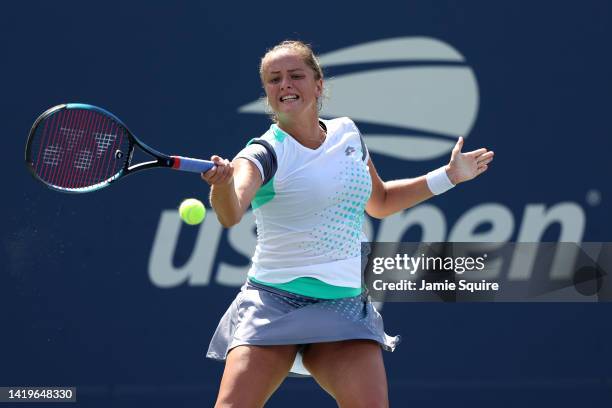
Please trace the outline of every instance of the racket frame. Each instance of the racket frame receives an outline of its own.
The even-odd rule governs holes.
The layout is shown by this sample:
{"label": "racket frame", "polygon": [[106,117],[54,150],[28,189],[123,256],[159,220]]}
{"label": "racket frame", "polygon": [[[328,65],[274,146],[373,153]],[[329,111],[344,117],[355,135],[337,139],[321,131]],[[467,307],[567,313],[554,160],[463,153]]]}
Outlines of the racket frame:
{"label": "racket frame", "polygon": [[[33,177],[48,187],[54,190],[66,193],[85,193],[95,191],[107,187],[115,181],[138,171],[154,168],[169,168],[178,169],[181,157],[166,155],[152,148],[138,139],[120,119],[110,112],[102,108],[92,105],[80,103],[68,103],[55,106],[42,113],[35,121],[29,133],[26,145],[25,156],[26,166]],[[128,152],[121,152],[128,155],[124,165],[121,169],[110,178],[96,184],[90,186],[75,188],[65,188],[51,184],[41,178],[35,171],[31,158],[32,141],[40,124],[46,119],[52,115],[64,109],[77,109],[95,111],[112,119],[124,130],[128,138]],[[131,165],[136,146],[155,159]],[[187,160],[195,160],[188,158],[181,158]]]}

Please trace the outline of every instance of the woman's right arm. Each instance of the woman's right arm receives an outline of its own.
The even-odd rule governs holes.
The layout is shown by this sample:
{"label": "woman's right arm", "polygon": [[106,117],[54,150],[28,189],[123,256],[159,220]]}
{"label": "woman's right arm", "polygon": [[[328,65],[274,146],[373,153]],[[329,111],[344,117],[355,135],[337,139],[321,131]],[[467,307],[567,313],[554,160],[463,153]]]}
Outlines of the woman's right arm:
{"label": "woman's right arm", "polygon": [[248,208],[257,191],[262,184],[262,178],[260,173],[256,166],[248,160],[243,158],[237,158],[232,162],[217,156],[212,156],[211,160],[216,165],[201,176],[211,187],[210,198],[211,205],[214,209],[220,223],[227,228],[239,223],[242,217]]}

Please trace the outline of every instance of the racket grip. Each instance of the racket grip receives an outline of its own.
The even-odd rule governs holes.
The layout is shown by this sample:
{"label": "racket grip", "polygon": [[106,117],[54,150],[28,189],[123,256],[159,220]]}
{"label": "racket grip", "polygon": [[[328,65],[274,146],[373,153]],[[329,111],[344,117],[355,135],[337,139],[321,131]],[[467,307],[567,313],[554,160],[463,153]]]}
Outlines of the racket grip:
{"label": "racket grip", "polygon": [[178,156],[172,156],[173,162],[172,169],[178,170],[199,173],[205,172],[214,166],[213,162],[206,160],[197,159],[193,158]]}

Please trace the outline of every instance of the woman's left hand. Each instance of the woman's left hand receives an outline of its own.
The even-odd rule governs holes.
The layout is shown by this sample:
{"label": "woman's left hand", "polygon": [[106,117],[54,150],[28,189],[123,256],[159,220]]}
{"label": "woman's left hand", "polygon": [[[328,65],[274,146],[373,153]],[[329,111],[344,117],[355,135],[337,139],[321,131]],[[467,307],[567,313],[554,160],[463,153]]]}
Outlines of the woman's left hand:
{"label": "woman's left hand", "polygon": [[468,181],[476,177],[484,172],[488,169],[488,164],[493,160],[494,152],[489,151],[485,148],[481,148],[470,152],[462,153],[461,151],[464,141],[463,137],[460,137],[452,151],[450,161],[446,168],[447,175],[452,183],[456,185],[462,182]]}

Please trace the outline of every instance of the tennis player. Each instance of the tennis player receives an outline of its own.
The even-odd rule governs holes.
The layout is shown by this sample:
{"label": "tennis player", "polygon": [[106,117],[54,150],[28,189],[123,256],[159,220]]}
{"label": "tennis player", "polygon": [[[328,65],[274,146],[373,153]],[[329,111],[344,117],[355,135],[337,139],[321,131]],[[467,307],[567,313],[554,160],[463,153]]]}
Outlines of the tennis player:
{"label": "tennis player", "polygon": [[310,375],[343,407],[388,407],[387,383],[381,350],[393,351],[401,339],[384,333],[382,318],[363,293],[361,278],[361,242],[367,240],[362,231],[364,211],[375,218],[382,218],[410,207],[485,172],[494,155],[485,148],[462,154],[463,138],[459,139],[452,152],[449,164],[420,177],[386,182],[379,177],[359,130],[348,117],[323,121],[319,115],[324,86],[322,70],[310,46],[298,41],[284,41],[268,51],[261,60],[260,75],[274,122],[263,136],[252,140],[231,162],[218,156],[211,157],[216,166],[201,176],[211,187],[210,199],[220,222],[226,227],[236,225],[251,204],[255,215],[258,239],[247,281],[221,320],[209,346],[207,357],[226,361],[216,407],[262,407],[289,373]]}

